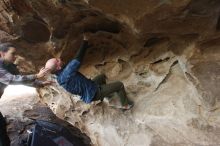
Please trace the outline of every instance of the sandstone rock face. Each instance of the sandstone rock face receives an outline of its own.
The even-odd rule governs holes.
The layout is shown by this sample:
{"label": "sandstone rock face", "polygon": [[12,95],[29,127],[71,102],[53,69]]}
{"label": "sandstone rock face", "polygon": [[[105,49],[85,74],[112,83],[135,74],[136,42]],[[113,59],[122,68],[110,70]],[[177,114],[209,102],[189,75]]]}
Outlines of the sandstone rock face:
{"label": "sandstone rock face", "polygon": [[116,0],[65,0],[31,0],[27,1],[5,0],[0,3],[1,8],[0,31],[0,42],[11,41],[19,47],[19,56],[17,61],[23,72],[34,72],[42,66],[46,60],[52,56],[60,57],[66,62],[73,58],[82,39],[82,32],[90,34],[90,46],[80,71],[90,78],[101,73],[105,73],[109,82],[120,79],[125,85],[128,96],[135,104],[133,109],[125,112],[109,107],[109,102],[85,104],[75,96],[65,92],[62,88],[56,85],[40,89],[41,101],[46,103],[56,115],[82,130],[91,138],[93,145],[106,146],[110,145],[143,146],[173,146],[177,145],[186,146],[197,146],[201,145],[214,146],[220,145],[219,135],[220,131],[219,104],[220,98],[219,93],[220,83],[220,31],[220,2],[216,0],[141,0],[137,1],[129,0],[122,1]]}

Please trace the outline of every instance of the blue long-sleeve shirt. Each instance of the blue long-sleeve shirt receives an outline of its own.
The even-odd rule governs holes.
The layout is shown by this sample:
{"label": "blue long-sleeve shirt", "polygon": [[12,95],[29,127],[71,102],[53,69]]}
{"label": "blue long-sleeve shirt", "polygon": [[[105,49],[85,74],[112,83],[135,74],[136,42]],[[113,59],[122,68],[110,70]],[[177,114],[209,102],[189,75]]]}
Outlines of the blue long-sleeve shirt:
{"label": "blue long-sleeve shirt", "polygon": [[80,66],[80,62],[76,59],[74,59],[68,63],[64,69],[57,73],[56,74],[58,83],[63,87],[69,92],[73,94],[80,95],[82,100],[86,103],[90,103],[94,97],[98,88],[96,84],[91,80],[87,78],[79,72],[78,71],[78,70]]}

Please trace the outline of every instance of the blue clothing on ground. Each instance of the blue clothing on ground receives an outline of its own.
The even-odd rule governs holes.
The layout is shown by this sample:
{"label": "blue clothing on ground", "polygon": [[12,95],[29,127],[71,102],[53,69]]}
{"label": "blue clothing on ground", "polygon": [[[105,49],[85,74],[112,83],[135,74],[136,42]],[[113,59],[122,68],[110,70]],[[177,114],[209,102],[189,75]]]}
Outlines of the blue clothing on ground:
{"label": "blue clothing on ground", "polygon": [[79,67],[80,67],[80,63],[77,59],[73,59],[73,60],[69,62],[65,68],[56,74],[58,83],[63,87],[69,92],[73,94],[80,95],[82,100],[86,103],[90,103],[94,97],[98,88],[98,85],[94,82],[92,80],[88,79],[78,71]]}

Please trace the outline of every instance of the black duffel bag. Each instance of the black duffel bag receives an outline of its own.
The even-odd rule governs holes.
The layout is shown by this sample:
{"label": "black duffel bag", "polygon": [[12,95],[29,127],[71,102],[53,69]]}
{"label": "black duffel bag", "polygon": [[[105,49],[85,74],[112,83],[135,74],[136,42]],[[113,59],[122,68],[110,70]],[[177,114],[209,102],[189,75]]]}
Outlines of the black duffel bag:
{"label": "black duffel bag", "polygon": [[66,128],[60,125],[46,121],[37,120],[35,126],[30,130],[27,132],[29,133],[27,143],[28,146],[83,146],[83,145],[79,139],[75,136],[72,135],[70,131]]}

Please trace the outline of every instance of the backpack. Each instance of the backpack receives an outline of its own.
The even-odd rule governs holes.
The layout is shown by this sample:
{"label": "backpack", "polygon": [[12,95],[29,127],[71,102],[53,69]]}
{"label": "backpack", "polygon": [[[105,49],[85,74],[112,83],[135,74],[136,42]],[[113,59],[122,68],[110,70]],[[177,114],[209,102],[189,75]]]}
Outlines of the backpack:
{"label": "backpack", "polygon": [[47,121],[37,120],[35,125],[32,129],[28,131],[27,146],[83,146],[82,142],[76,136],[72,135],[70,131],[64,127],[55,123],[49,122]]}

